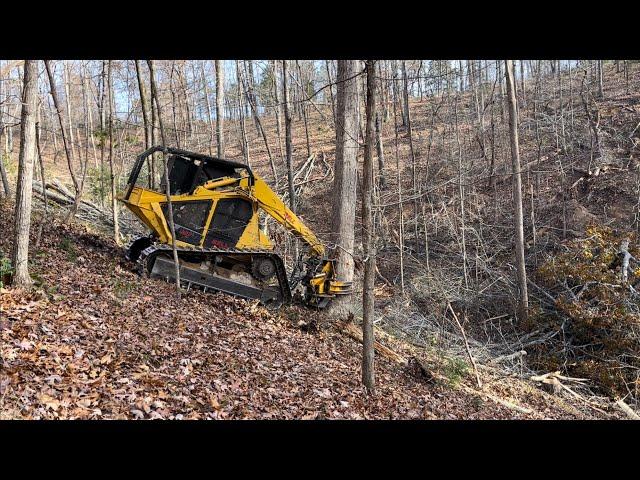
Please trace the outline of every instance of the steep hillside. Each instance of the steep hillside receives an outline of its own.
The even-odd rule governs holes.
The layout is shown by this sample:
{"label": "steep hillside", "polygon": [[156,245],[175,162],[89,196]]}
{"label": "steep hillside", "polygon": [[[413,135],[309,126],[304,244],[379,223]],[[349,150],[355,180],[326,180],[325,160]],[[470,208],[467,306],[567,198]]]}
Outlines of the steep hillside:
{"label": "steep hillside", "polygon": [[[275,314],[253,304],[228,297],[192,291],[177,300],[173,286],[160,281],[140,278],[122,262],[122,251],[109,240],[78,226],[63,226],[56,221],[46,227],[40,248],[34,251],[31,268],[38,287],[31,294],[8,288],[0,290],[0,334],[1,338],[0,411],[3,418],[360,418],[590,418],[597,413],[581,404],[573,406],[552,397],[524,381],[486,371],[484,391],[474,393],[471,374],[454,361],[445,362],[442,368],[426,351],[410,347],[381,334],[380,340],[408,357],[416,355],[445,380],[425,379],[411,370],[379,356],[376,367],[378,394],[373,398],[365,396],[360,383],[360,344],[318,318],[318,329],[300,329],[299,318],[310,316],[294,307]],[[11,205],[5,203],[0,206],[0,231],[9,231],[12,217]],[[0,250],[10,252],[9,238],[0,236]]]}

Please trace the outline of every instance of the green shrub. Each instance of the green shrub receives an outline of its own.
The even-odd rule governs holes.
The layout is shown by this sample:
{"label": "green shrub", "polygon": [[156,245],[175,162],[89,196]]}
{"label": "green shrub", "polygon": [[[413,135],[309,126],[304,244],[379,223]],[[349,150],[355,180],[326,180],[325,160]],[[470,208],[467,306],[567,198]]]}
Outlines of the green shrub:
{"label": "green shrub", "polygon": [[459,358],[456,357],[452,358],[447,358],[444,367],[444,373],[451,385],[457,385],[463,377],[467,374],[469,367],[467,363],[463,360]]}
{"label": "green shrub", "polygon": [[106,144],[106,140],[108,139],[109,135],[108,136],[108,131],[104,130],[102,130],[98,128],[93,133],[94,138],[96,142],[96,146],[99,148]]}
{"label": "green shrub", "polygon": [[11,162],[10,159],[10,155],[7,153],[3,153],[1,154],[0,155],[0,161],[2,161],[5,167],[5,169],[7,173],[10,177],[15,177],[17,174],[17,162]]}
{"label": "green shrub", "polygon": [[622,283],[618,251],[623,240],[630,239],[629,253],[640,260],[636,232],[617,232],[602,226],[589,226],[586,231],[586,238],[567,242],[565,251],[550,258],[538,268],[537,276],[541,283],[555,294],[555,312],[539,315],[531,323],[530,328],[558,328],[564,324],[563,335],[556,338],[564,343],[560,345],[555,341],[536,346],[530,354],[536,368],[549,371],[565,368],[573,376],[589,378],[606,393],[613,396],[623,396],[631,392],[637,398],[640,390],[640,294],[636,289],[640,289],[640,264],[631,261],[626,284]]}
{"label": "green shrub", "polygon": [[116,279],[113,286],[115,295],[118,299],[122,300],[126,299],[135,287],[134,283],[120,279]]}
{"label": "green shrub", "polygon": [[60,242],[59,247],[67,253],[67,260],[71,262],[76,262],[78,255],[77,249],[71,240],[67,238],[63,238]]}
{"label": "green shrub", "polygon": [[109,168],[106,164],[103,168],[90,168],[87,173],[89,188],[90,193],[94,199],[98,200],[99,199],[108,197],[110,194],[110,175]]}
{"label": "green shrub", "polygon": [[13,272],[13,269],[10,261],[7,257],[0,256],[0,288],[4,287],[5,283],[8,283]]}

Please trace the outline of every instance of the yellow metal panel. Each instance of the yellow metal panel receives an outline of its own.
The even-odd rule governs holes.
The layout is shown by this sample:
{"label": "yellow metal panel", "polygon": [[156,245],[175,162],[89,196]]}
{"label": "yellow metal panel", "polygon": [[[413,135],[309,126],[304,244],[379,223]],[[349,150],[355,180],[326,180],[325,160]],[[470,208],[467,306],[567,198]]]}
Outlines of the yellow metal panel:
{"label": "yellow metal panel", "polygon": [[153,203],[150,205],[156,217],[156,225],[160,228],[155,232],[158,234],[160,241],[167,244],[172,242],[170,229],[168,225],[160,207],[159,203]]}

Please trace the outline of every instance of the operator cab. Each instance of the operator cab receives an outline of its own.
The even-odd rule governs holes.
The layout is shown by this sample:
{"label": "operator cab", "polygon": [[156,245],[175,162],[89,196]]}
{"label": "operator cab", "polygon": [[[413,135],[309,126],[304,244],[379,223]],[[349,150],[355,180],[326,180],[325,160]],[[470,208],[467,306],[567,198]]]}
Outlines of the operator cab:
{"label": "operator cab", "polygon": [[129,177],[122,200],[127,201],[135,187],[148,188],[164,194],[166,186],[164,175],[162,173],[160,184],[156,189],[153,169],[149,161],[154,153],[166,151],[168,155],[169,185],[171,195],[191,194],[199,186],[210,180],[226,177],[241,178],[241,171],[246,171],[252,184],[253,180],[253,173],[248,165],[179,149],[156,146],[147,150],[138,156]]}
{"label": "operator cab", "polygon": [[[218,162],[214,162],[197,159],[192,159],[179,155],[171,155],[168,159],[168,164],[170,187],[170,195],[192,194],[197,187],[202,185],[208,181],[226,177],[239,178],[240,174],[233,167],[222,164]],[[163,192],[166,190],[164,176],[160,187]]]}

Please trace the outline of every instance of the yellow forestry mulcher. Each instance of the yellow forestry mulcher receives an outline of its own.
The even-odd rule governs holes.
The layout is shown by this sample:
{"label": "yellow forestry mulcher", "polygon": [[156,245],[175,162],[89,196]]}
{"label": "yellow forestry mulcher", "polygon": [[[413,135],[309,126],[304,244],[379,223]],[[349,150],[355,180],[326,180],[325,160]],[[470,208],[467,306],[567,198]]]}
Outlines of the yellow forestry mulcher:
{"label": "yellow forestry mulcher", "polygon": [[[277,307],[292,300],[292,289],[302,284],[304,303],[315,308],[325,308],[336,295],[351,294],[352,284],[336,279],[333,260],[326,258],[326,248],[309,228],[283,202],[267,183],[244,164],[168,147],[155,146],[138,155],[125,190],[118,198],[152,231],[150,235],[138,238],[131,243],[126,252],[127,259],[138,264],[141,273],[175,282],[175,267],[173,259],[171,229],[167,220],[169,208],[166,195],[166,177],[157,189],[153,189],[152,154],[160,152],[167,156],[169,186],[181,282],[187,288],[198,287],[206,291],[219,291],[249,299],[259,299],[263,304]],[[310,247],[301,257],[288,280],[282,259],[274,250],[272,242],[259,227],[259,209],[273,218]],[[141,175],[144,168],[148,174]]]}

